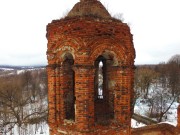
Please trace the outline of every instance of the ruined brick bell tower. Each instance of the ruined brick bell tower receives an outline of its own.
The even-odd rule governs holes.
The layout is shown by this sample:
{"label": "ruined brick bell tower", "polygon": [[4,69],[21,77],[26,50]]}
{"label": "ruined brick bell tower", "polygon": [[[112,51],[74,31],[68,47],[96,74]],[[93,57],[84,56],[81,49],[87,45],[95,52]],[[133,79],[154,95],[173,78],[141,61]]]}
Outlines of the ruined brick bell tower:
{"label": "ruined brick bell tower", "polygon": [[132,35],[127,24],[123,23],[119,20],[112,18],[108,12],[101,3],[100,1],[94,0],[80,0],[72,9],[65,18],[58,20],[54,20],[47,25],[47,35],[48,45],[47,54],[48,64],[47,68],[48,78],[48,89],[49,111],[48,121],[51,135],[59,135],[63,134],[78,135],[107,135],[111,134],[124,135],[129,135],[131,126],[131,104],[133,96],[133,84],[135,51],[134,49]]}

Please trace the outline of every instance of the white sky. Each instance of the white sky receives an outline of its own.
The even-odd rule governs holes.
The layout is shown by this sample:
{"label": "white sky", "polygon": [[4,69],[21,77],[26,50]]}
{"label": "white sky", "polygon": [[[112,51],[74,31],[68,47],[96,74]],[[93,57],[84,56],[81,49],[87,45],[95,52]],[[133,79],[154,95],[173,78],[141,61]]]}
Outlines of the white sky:
{"label": "white sky", "polygon": [[[46,25],[55,19],[59,19],[69,11],[78,0],[11,0],[1,0],[0,3],[0,64],[13,65],[34,65],[47,64],[46,55],[47,46],[46,31]],[[134,44],[136,51],[136,55],[135,64],[156,64],[163,61],[167,61],[171,56],[176,54],[180,54],[180,0],[101,0],[102,4],[107,8],[111,15],[118,14],[123,14],[123,17],[128,24],[130,24],[131,30],[132,35],[133,33]]]}

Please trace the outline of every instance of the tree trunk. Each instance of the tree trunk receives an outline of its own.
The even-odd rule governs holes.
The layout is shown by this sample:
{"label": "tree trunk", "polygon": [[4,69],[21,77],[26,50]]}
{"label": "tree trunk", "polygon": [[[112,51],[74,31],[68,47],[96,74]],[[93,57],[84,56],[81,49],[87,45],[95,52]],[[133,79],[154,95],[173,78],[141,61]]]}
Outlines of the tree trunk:
{"label": "tree trunk", "polygon": [[159,118],[158,122],[162,122],[162,117],[163,119],[164,114],[165,113],[161,112]]}
{"label": "tree trunk", "polygon": [[153,111],[154,107],[153,103],[150,111],[150,116],[151,118]]}

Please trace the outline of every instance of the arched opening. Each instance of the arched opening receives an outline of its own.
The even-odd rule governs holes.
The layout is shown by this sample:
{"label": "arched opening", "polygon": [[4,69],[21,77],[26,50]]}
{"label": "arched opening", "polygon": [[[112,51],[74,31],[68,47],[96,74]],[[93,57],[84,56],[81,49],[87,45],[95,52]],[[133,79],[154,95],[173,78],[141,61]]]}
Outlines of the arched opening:
{"label": "arched opening", "polygon": [[66,53],[64,56],[63,67],[63,82],[64,88],[63,86],[64,96],[64,103],[65,107],[64,105],[65,113],[65,119],[69,120],[73,120],[74,122],[75,118],[75,98],[74,94],[75,96],[75,91],[74,87],[75,83],[74,84],[75,77],[74,72],[72,68],[73,64],[74,64],[74,60],[72,55],[70,53]]}
{"label": "arched opening", "polygon": [[101,61],[100,60],[98,65],[97,69],[98,67],[97,72],[98,72],[97,75],[98,73],[97,78],[98,76],[97,80],[98,82],[97,81],[98,85],[98,97],[97,98],[99,99],[103,99],[103,85],[104,81],[103,80],[104,76],[103,71],[103,62]]}
{"label": "arched opening", "polygon": [[95,98],[94,102],[95,110],[95,121],[97,124],[106,125],[110,124],[110,119],[111,121],[114,117],[114,96],[111,87],[109,87],[109,85],[111,78],[111,72],[110,68],[113,62],[113,59],[110,57],[105,56],[107,55],[100,55],[95,61],[95,66],[96,70],[95,71],[94,85],[95,95],[94,93]]}

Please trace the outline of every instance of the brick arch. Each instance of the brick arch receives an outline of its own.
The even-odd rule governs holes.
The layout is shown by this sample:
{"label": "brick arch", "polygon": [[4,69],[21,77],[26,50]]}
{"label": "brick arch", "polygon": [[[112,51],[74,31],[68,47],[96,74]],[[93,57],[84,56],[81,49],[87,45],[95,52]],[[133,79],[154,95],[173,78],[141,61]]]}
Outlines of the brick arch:
{"label": "brick arch", "polygon": [[[77,54],[78,50],[83,46],[84,46],[83,42],[84,44],[83,40],[82,42],[80,38],[68,37],[64,37],[60,39],[57,41],[59,42],[55,42],[55,46],[54,44],[53,48],[49,49],[50,50],[54,53],[60,55],[58,54],[60,54],[64,52],[65,51],[69,51],[73,53],[71,54]],[[59,57],[57,55],[55,56]]]}
{"label": "brick arch", "polygon": [[[134,50],[133,46],[130,46],[130,48],[125,45],[126,44],[120,41],[122,40],[114,38],[109,38],[105,37],[102,39],[103,38],[98,38],[94,39],[90,42],[88,43],[92,51],[91,52],[90,57],[92,57],[97,51],[98,49],[98,51],[107,48],[105,49],[113,52],[118,56],[117,58],[119,62],[120,65],[124,63],[124,64],[128,64],[128,65],[132,63],[134,63],[135,54],[135,50]],[[131,53],[129,52],[132,51]]]}
{"label": "brick arch", "polygon": [[53,51],[55,55],[56,62],[63,64],[62,63],[64,59],[64,56],[68,53],[70,53],[73,57],[75,63],[76,57],[76,55],[81,45],[78,43],[82,43],[77,40],[73,39],[65,39],[67,40],[62,40],[62,41],[57,43],[57,47],[53,49]]}
{"label": "brick arch", "polygon": [[[56,55],[57,55],[56,62],[59,63],[61,66],[66,58],[66,57],[71,57],[72,56],[72,58],[69,59],[73,59],[75,63],[75,53],[73,53],[72,51],[67,51],[67,50],[59,52]],[[70,55],[72,55],[70,56]]]}
{"label": "brick arch", "polygon": [[93,49],[90,54],[90,62],[93,66],[94,61],[96,60],[98,56],[103,55],[109,54],[113,59],[114,63],[114,65],[121,65],[121,63],[119,63],[125,61],[126,58],[123,56],[125,56],[125,52],[123,48],[122,47],[118,47],[118,49],[116,45],[105,44],[103,45],[100,44],[94,48]]}
{"label": "brick arch", "polygon": [[64,36],[59,39],[58,40],[55,44],[57,44],[51,49],[54,51],[56,51],[64,46],[72,46],[70,47],[74,48],[75,51],[79,50],[82,46],[84,46],[83,42],[84,43],[80,38],[78,38],[70,36]]}

